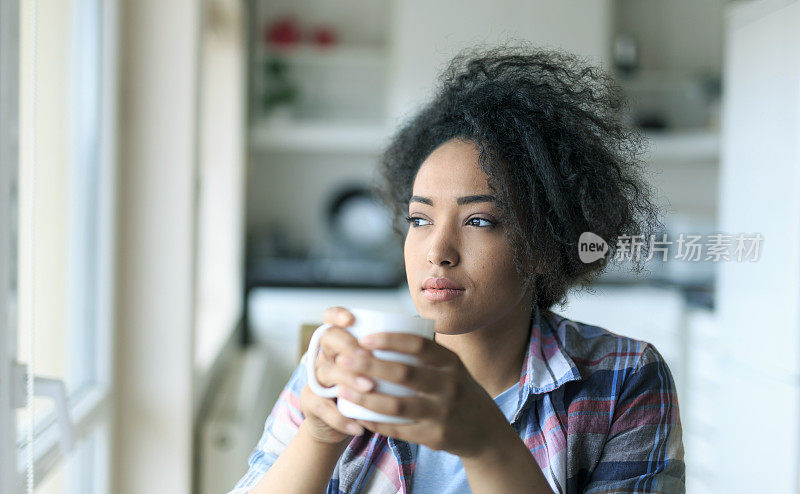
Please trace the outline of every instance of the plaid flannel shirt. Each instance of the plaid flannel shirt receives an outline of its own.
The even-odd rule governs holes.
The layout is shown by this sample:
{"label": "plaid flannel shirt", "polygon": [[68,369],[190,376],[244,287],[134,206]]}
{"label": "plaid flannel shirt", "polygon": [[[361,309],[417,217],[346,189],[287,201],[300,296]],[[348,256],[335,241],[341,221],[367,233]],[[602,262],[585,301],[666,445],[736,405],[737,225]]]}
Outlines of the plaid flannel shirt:
{"label": "plaid flannel shirt", "polygon": [[[517,408],[511,424],[530,451],[553,491],[559,493],[685,493],[685,467],[677,393],[668,365],[652,344],[612,333],[600,327],[571,320],[553,312],[534,309],[531,320],[531,330],[521,375]],[[410,492],[418,445],[367,431],[363,435],[353,438],[338,461],[327,486],[326,494],[363,493],[396,494]],[[307,382],[304,366],[298,365],[266,420],[264,431],[248,461],[249,469],[228,494],[244,494],[256,485],[294,436],[304,418],[300,404],[300,391]]]}

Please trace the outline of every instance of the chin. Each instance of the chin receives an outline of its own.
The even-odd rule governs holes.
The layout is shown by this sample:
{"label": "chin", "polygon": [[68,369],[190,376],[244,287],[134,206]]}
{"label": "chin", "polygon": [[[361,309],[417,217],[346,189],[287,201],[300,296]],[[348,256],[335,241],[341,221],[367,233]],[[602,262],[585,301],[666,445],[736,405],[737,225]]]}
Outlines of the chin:
{"label": "chin", "polygon": [[472,326],[468,323],[471,322],[469,317],[464,318],[460,317],[461,313],[454,314],[446,308],[438,309],[435,307],[425,311],[420,312],[421,317],[435,320],[434,329],[436,333],[449,335],[466,333],[470,331]]}

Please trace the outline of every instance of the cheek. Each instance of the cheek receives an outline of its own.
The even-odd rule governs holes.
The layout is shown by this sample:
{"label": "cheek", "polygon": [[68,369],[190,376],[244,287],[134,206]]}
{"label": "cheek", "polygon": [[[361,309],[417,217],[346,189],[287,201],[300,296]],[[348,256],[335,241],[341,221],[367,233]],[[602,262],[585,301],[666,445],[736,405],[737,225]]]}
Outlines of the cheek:
{"label": "cheek", "polygon": [[409,235],[407,235],[404,244],[404,257],[408,265],[408,261],[412,260],[414,255],[413,243],[409,239]]}
{"label": "cheek", "polygon": [[496,244],[487,248],[477,249],[470,254],[470,264],[474,267],[471,271],[479,273],[481,278],[485,281],[487,285],[503,291],[518,286],[518,276],[516,272],[512,254],[505,244],[498,245]]}
{"label": "cheek", "polygon": [[416,238],[415,232],[408,232],[406,235],[403,248],[404,252],[404,256],[407,261],[412,260],[417,260],[421,258],[425,258],[427,254],[422,244],[421,238]]}
{"label": "cheek", "polygon": [[403,250],[404,256],[404,261],[406,273],[409,281],[415,277],[412,275],[417,273],[421,268],[424,268],[424,264],[421,264],[420,253],[420,249],[415,246],[413,239],[409,241],[407,235],[407,240],[405,241]]}

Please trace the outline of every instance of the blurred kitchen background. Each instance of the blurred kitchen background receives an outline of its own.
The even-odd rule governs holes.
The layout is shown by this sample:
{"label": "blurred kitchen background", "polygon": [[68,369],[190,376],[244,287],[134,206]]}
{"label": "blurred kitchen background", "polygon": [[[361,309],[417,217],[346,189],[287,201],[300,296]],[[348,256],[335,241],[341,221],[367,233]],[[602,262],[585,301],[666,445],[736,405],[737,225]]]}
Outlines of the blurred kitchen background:
{"label": "blurred kitchen background", "polygon": [[0,330],[4,358],[16,363],[0,375],[0,396],[13,408],[0,410],[2,492],[19,492],[23,487],[29,417],[20,389],[31,355],[42,386],[36,388],[35,481],[37,493],[227,492],[242,475],[271,408],[328,306],[365,307],[416,313],[405,283],[401,245],[392,242],[389,215],[369,194],[378,156],[393,132],[429,98],[443,64],[464,47],[521,40],[572,51],[610,70],[630,101],[624,118],[648,137],[647,171],[664,207],[667,240],[674,241],[681,235],[743,234],[763,236],[757,261],[686,260],[653,258],[642,275],[611,268],[590,291],[572,294],[563,315],[653,343],[670,365],[678,389],[685,451],[687,493],[798,492],[800,481],[800,265],[800,194],[800,1],[651,0],[503,1],[341,0],[177,0],[35,2],[14,0],[2,2],[1,123],[21,129],[1,135],[3,174],[0,275],[11,281],[0,295],[8,327]]}

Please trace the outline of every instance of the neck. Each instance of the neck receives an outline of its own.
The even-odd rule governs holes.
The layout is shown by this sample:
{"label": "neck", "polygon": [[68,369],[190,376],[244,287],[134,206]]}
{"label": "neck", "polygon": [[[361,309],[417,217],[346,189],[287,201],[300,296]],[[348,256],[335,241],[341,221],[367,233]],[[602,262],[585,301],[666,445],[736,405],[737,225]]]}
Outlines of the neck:
{"label": "neck", "polygon": [[524,297],[522,302],[509,313],[487,325],[465,334],[452,335],[436,334],[435,341],[457,354],[473,378],[494,398],[519,381],[526,352],[526,345],[530,332],[531,306]]}

